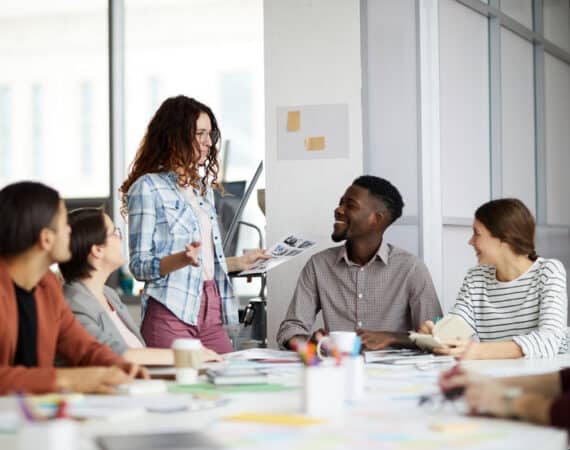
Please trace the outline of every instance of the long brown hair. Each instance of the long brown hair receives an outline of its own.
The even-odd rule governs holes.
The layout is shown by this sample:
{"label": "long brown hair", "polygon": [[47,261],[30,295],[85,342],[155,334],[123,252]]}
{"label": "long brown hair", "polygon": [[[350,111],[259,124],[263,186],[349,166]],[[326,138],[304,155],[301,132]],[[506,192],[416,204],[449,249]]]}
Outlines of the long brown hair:
{"label": "long brown hair", "polygon": [[528,209],[520,200],[512,198],[504,198],[490,201],[479,207],[475,213],[475,218],[485,226],[493,236],[508,244],[516,254],[528,256],[532,261],[536,260],[538,256],[535,249],[535,222],[531,213]]}
{"label": "long brown hair", "polygon": [[[215,188],[219,187],[218,178],[219,166],[217,145],[219,141],[220,132],[215,116],[209,107],[192,98],[181,95],[166,99],[161,105],[151,120],[134,159],[129,168],[129,173],[119,190],[122,196],[122,204],[121,211],[124,216],[127,212],[126,196],[129,189],[136,180],[145,174],[177,170],[177,182],[179,186],[186,187],[191,186],[205,194],[209,183]],[[197,161],[199,157],[196,148],[196,121],[201,113],[206,113],[209,117],[212,125],[211,136],[215,137],[216,143],[212,138],[212,145],[204,165],[205,170],[204,175],[200,178]]]}

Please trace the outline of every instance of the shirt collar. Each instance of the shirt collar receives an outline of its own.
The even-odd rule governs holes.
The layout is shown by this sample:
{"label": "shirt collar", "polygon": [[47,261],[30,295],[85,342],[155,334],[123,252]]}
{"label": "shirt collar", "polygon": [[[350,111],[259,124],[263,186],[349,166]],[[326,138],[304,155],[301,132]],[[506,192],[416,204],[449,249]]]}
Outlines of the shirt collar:
{"label": "shirt collar", "polygon": [[[385,239],[383,239],[381,244],[372,260],[379,259],[386,264],[390,263],[389,262],[389,248],[387,243]],[[355,265],[355,263],[350,260],[348,256],[346,248],[346,244],[337,248],[339,249],[336,261],[338,263],[343,260],[349,265]]]}

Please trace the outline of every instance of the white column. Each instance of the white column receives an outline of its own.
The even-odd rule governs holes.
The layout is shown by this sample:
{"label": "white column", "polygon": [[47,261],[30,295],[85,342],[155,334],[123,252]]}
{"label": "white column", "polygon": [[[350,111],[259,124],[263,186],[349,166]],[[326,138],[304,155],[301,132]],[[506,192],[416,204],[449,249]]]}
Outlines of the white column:
{"label": "white column", "polygon": [[443,285],[442,208],[441,187],[440,127],[439,54],[439,41],[438,0],[417,0],[419,67],[420,105],[420,175],[421,181],[420,198],[420,247],[423,260],[429,268],[438,296],[442,299]]}
{"label": "white column", "polygon": [[[266,140],[266,209],[268,246],[291,231],[317,239],[320,249],[334,245],[330,239],[333,223],[333,211],[347,186],[362,172],[361,53],[360,26],[360,2],[356,0],[326,0],[298,1],[264,0]],[[349,113],[348,126],[349,145],[348,158],[309,160],[277,160],[277,108],[282,106],[336,104],[347,104]],[[274,346],[276,333],[291,299],[299,274],[308,257],[295,259],[272,270],[268,276],[268,339],[270,346]]]}

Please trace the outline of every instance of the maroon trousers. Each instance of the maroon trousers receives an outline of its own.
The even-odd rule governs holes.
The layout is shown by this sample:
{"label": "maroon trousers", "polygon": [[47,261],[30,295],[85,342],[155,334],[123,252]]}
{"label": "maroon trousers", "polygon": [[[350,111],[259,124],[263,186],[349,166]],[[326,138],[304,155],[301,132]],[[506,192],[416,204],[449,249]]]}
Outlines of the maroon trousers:
{"label": "maroon trousers", "polygon": [[222,320],[221,299],[214,279],[204,282],[197,325],[190,325],[180,320],[167,308],[159,302],[151,298],[148,300],[147,309],[141,327],[141,333],[148,347],[165,348],[170,348],[174,339],[181,338],[193,338],[200,339],[204,347],[211,349],[221,354],[233,351],[233,347],[223,326]]}

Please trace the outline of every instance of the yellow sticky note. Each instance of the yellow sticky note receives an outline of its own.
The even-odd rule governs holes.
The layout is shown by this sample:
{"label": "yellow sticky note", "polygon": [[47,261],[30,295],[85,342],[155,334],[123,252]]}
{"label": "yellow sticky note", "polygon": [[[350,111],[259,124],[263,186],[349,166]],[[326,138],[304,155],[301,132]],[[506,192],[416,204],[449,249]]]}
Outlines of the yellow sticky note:
{"label": "yellow sticky note", "polygon": [[292,132],[298,131],[300,129],[301,123],[301,112],[297,110],[298,111],[288,111],[287,122],[287,131]]}
{"label": "yellow sticky note", "polygon": [[305,146],[306,150],[311,151],[317,151],[324,150],[325,148],[325,137],[323,136],[319,136],[317,137],[307,137],[305,140]]}
{"label": "yellow sticky note", "polygon": [[467,422],[464,421],[460,422],[436,423],[431,424],[430,428],[434,431],[446,433],[463,433],[475,431],[479,428],[479,424],[472,422]]}
{"label": "yellow sticky note", "polygon": [[225,420],[233,421],[252,422],[268,424],[273,424],[293,426],[305,426],[323,423],[323,420],[300,415],[287,414],[255,413],[242,413],[237,415],[225,417]]}

